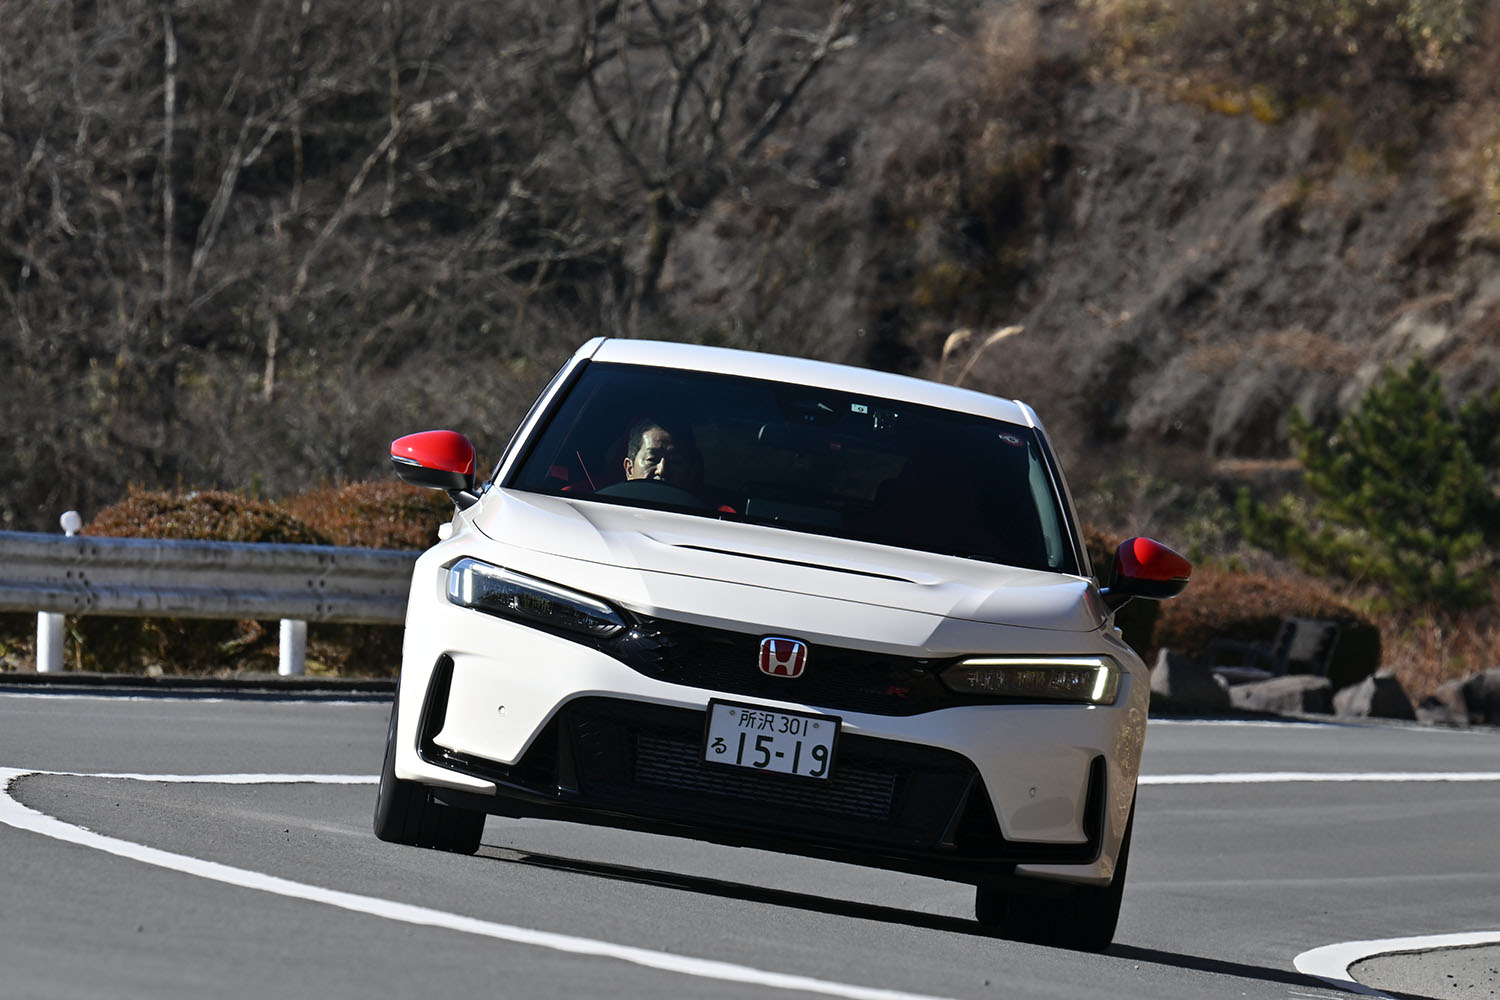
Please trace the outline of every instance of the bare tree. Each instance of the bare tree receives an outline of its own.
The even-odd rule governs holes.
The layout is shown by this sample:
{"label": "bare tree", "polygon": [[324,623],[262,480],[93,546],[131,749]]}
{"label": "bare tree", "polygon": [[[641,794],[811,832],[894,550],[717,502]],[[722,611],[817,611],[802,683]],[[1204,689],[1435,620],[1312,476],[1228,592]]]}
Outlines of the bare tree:
{"label": "bare tree", "polygon": [[[665,293],[680,235],[726,198],[763,187],[796,141],[811,96],[833,63],[865,52],[864,31],[899,7],[873,0],[506,0],[492,4],[127,0],[101,5],[0,3],[10,35],[0,49],[0,451],[10,485],[0,500],[3,524],[49,527],[63,506],[98,507],[130,483],[240,486],[275,494],[317,480],[378,473],[392,424],[460,423],[501,436],[557,362],[594,333],[671,328],[675,305]],[[60,469],[34,463],[36,440],[68,457]]]}
{"label": "bare tree", "polygon": [[602,136],[608,146],[598,163],[614,161],[621,173],[602,181],[639,200],[639,228],[629,253],[634,274],[628,294],[631,310],[655,305],[668,253],[681,221],[695,217],[741,178],[818,73],[837,52],[854,47],[870,10],[853,0],[791,6],[770,4],[765,0],[641,0],[632,2],[578,1],[574,23],[577,69],[587,96],[567,110],[580,137]]}

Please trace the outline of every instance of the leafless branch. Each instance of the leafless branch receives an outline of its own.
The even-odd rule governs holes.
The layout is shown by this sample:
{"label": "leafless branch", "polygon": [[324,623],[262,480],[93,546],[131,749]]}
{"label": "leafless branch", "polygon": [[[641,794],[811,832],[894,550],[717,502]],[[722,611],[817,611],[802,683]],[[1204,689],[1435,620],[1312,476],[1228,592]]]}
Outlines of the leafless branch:
{"label": "leafless branch", "polygon": [[603,96],[597,76],[596,52],[598,16],[591,3],[586,3],[581,26],[581,45],[579,67],[600,122],[612,144],[634,171],[642,184],[650,188],[659,186],[659,181],[640,158],[633,146],[620,131],[615,121],[613,109]]}
{"label": "leafless branch", "polygon": [[791,84],[773,101],[754,128],[736,150],[733,157],[738,163],[748,159],[774,130],[785,113],[822,66],[836,43],[842,36],[845,26],[856,5],[854,0],[842,0],[834,12],[812,51]]}
{"label": "leafless branch", "polygon": [[177,68],[178,54],[176,30],[172,14],[171,0],[163,0],[162,25],[164,49],[163,124],[163,150],[161,159],[163,232],[161,269],[162,273],[161,299],[164,314],[173,300],[175,207],[175,192],[173,174],[174,147],[177,124]]}
{"label": "leafless branch", "polygon": [[691,19],[685,19],[690,26],[696,21],[697,44],[685,59],[679,58],[674,31],[654,0],[646,0],[646,6],[661,33],[663,48],[673,69],[671,91],[663,109],[659,155],[663,164],[670,164],[675,156],[675,147],[683,101],[690,90],[701,91],[698,76],[700,70],[715,50],[716,42],[710,25],[708,0],[699,0]]}
{"label": "leafless branch", "polygon": [[458,98],[457,92],[450,93],[413,105],[395,117],[386,134],[363,162],[359,170],[347,187],[340,205],[325,223],[300,263],[288,299],[295,300],[305,289],[311,269],[330,239],[344,223],[352,212],[371,171],[378,165],[403,132],[413,125],[427,121],[438,108],[455,102]]}
{"label": "leafless branch", "polygon": [[[252,124],[248,117],[243,120],[234,146],[227,159],[204,222],[200,227],[185,285],[186,293],[189,297],[193,295],[198,278],[217,237],[241,169],[254,161],[254,157],[248,157],[242,152]],[[262,149],[276,128],[274,123],[267,127],[257,148]]]}
{"label": "leafless branch", "polygon": [[704,96],[708,124],[705,154],[716,154],[725,147],[722,130],[725,111],[729,105],[729,97],[736,85],[764,6],[763,0],[756,0],[741,18],[734,20],[734,34],[736,45],[726,63],[712,97]]}

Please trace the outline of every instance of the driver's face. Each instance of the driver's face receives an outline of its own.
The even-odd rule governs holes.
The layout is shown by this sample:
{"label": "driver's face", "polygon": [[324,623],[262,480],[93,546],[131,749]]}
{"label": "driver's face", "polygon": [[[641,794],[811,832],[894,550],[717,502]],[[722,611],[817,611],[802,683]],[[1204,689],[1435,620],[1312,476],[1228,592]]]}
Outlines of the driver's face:
{"label": "driver's face", "polygon": [[651,479],[673,484],[681,481],[685,457],[678,450],[670,433],[660,427],[652,427],[642,437],[641,444],[635,455],[627,457],[624,461],[626,479]]}

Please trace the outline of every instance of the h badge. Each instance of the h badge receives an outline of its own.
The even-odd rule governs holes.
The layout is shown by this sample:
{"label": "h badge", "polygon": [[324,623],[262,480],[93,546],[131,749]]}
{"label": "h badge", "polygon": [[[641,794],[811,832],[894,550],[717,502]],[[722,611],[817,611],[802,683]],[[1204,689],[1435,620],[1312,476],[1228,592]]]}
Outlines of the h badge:
{"label": "h badge", "polygon": [[772,676],[791,678],[799,677],[803,673],[806,663],[808,648],[804,642],[795,639],[768,637],[762,639],[760,645],[759,668],[762,673]]}

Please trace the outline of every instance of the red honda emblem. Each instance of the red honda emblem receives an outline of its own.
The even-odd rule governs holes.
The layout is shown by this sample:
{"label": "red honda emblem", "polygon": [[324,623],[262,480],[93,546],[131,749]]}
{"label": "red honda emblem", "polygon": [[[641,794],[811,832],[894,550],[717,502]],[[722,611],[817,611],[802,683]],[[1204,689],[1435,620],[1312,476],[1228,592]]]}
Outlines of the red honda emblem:
{"label": "red honda emblem", "polygon": [[762,673],[773,676],[792,678],[798,677],[803,673],[806,663],[808,648],[804,642],[795,639],[766,637],[761,640],[760,647],[759,668]]}

